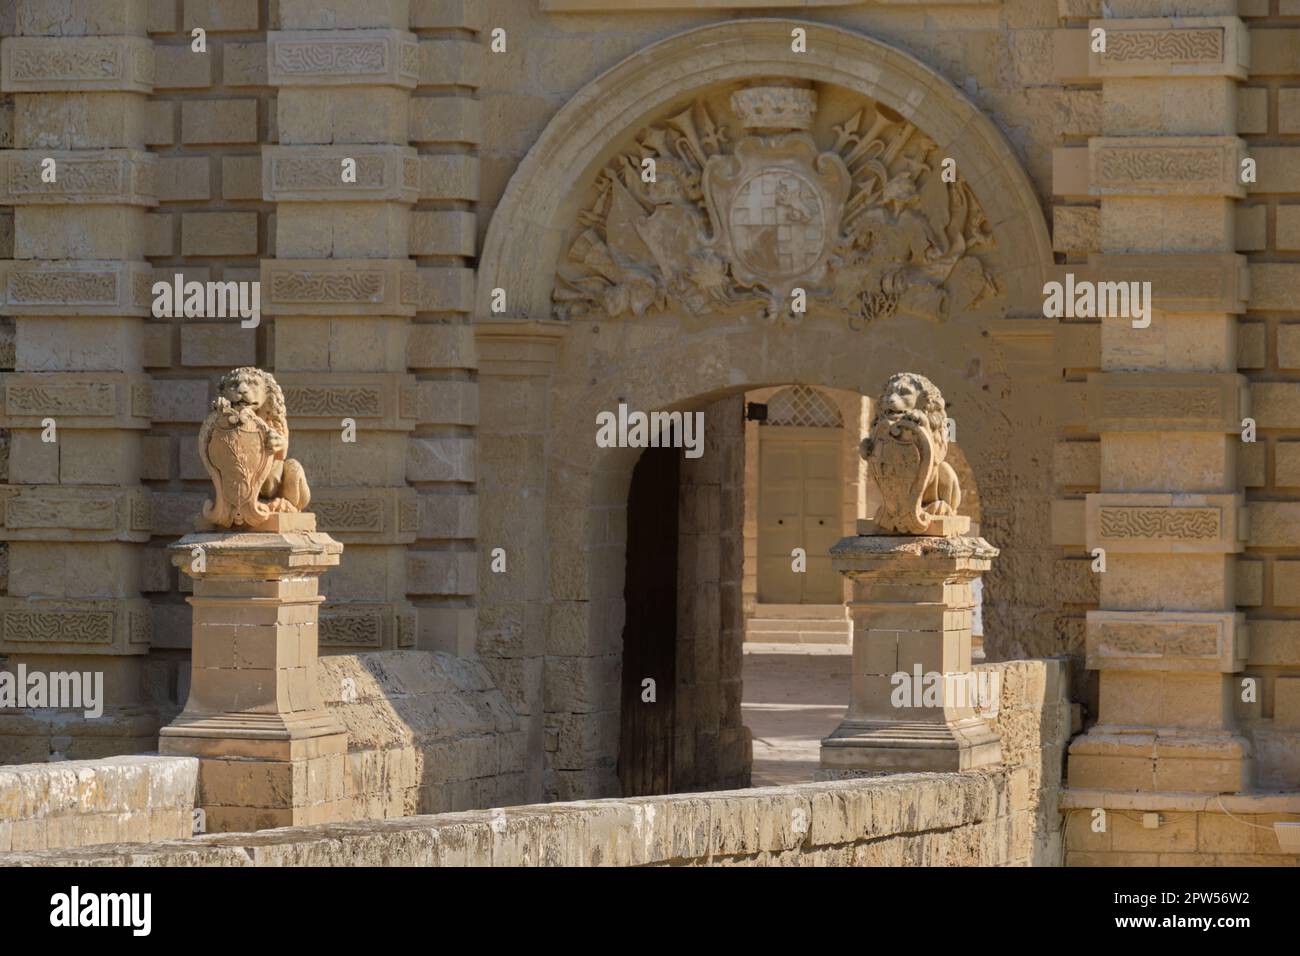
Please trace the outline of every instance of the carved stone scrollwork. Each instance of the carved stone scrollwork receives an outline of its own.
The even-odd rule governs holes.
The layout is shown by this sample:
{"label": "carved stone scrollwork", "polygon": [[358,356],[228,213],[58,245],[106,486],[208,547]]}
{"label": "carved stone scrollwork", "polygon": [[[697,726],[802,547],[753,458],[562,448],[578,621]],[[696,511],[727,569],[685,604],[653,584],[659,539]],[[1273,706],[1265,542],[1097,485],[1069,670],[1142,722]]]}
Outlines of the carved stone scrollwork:
{"label": "carved stone scrollwork", "polygon": [[682,309],[694,316],[717,312],[759,316],[769,322],[798,323],[801,312],[792,308],[794,290],[802,288],[811,307],[842,313],[854,328],[897,314],[942,318],[1002,294],[998,281],[974,252],[994,246],[990,228],[971,190],[962,181],[944,182],[934,144],[904,118],[873,102],[832,129],[836,138],[826,150],[813,134],[818,92],[795,86],[767,83],[738,90],[730,96],[730,116],[719,123],[703,100],[640,134],[636,149],[617,158],[598,176],[595,202],[579,216],[567,257],[560,266],[553,297],[557,318],[640,316],[656,310]]}

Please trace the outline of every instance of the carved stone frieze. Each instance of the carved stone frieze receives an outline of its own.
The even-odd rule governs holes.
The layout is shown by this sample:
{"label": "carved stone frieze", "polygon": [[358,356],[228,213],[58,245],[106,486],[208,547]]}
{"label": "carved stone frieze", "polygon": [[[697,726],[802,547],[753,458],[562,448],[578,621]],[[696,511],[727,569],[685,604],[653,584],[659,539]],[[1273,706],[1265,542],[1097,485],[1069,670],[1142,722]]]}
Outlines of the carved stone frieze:
{"label": "carved stone frieze", "polygon": [[126,260],[11,260],[0,264],[0,272],[3,276],[3,299],[0,303],[0,315],[83,315],[146,316],[150,314],[149,288],[154,274],[148,263]]}
{"label": "carved stone frieze", "polygon": [[151,40],[145,37],[127,36],[95,37],[7,37],[0,41],[0,92],[57,92],[116,91],[153,92],[154,60]]}
{"label": "carved stone frieze", "polygon": [[75,654],[140,654],[148,651],[152,635],[152,615],[149,603],[142,599],[90,599],[26,597],[0,597],[0,652]]}
{"label": "carved stone frieze", "polygon": [[320,607],[318,630],[319,646],[336,649],[351,648],[372,649],[414,647],[417,625],[415,608],[406,602],[369,603],[365,602],[327,602]]}
{"label": "carved stone frieze", "polygon": [[359,428],[389,431],[410,431],[420,416],[419,388],[413,376],[397,373],[357,373],[335,372],[326,377],[307,372],[285,373],[279,376],[296,429],[337,431],[343,418],[355,419]]}
{"label": "carved stone frieze", "polygon": [[1241,497],[1230,494],[1094,493],[1086,498],[1086,544],[1089,549],[1100,547],[1117,552],[1146,553],[1230,553],[1242,551],[1246,535],[1247,520]]}
{"label": "carved stone frieze", "polygon": [[[156,205],[156,156],[143,151],[127,149],[110,149],[94,152],[18,150],[0,154],[0,205],[65,204],[129,204],[149,206]],[[53,181],[48,181],[47,169],[53,169]],[[45,160],[54,160],[51,168]]]}
{"label": "carved stone frieze", "polygon": [[[353,146],[268,146],[263,149],[263,198],[271,202],[363,200],[382,200],[414,203],[419,195],[419,168],[415,148],[383,145]],[[342,173],[344,159],[356,160],[355,182],[345,182]]]}
{"label": "carved stone frieze", "polygon": [[386,85],[412,89],[418,80],[418,41],[414,34],[401,30],[274,31],[268,33],[269,81],[272,86],[347,85]]}
{"label": "carved stone frieze", "polygon": [[1247,627],[1243,614],[1231,612],[1139,611],[1094,610],[1087,613],[1086,649],[1088,667],[1095,669],[1202,671],[1209,667],[1227,674],[1242,669],[1247,655]]}
{"label": "carved stone frieze", "polygon": [[415,279],[416,263],[410,259],[324,260],[264,259],[261,264],[263,313],[279,315],[379,315],[408,316],[416,314],[416,302],[404,292],[409,283],[406,274]]}
{"label": "carved stone frieze", "polygon": [[1096,196],[1220,196],[1245,197],[1246,191],[1240,180],[1240,163],[1245,151],[1244,141],[1233,136],[1168,137],[1095,137],[1089,141],[1090,176],[1090,194]]}
{"label": "carved stone frieze", "polygon": [[100,429],[148,428],[150,424],[150,383],[147,375],[135,373],[87,372],[60,373],[7,373],[0,384],[0,427],[17,428],[44,428],[46,419],[53,418],[60,428]]}
{"label": "carved stone frieze", "polygon": [[149,491],[141,487],[106,489],[91,487],[49,485],[0,485],[0,540],[117,541],[147,542],[151,529],[151,515]]}
{"label": "carved stone frieze", "polygon": [[734,91],[724,117],[702,100],[641,132],[634,149],[617,157],[597,177],[594,202],[579,215],[552,294],[557,318],[640,316],[652,311],[679,309],[691,314],[730,313],[795,324],[801,319],[795,290],[803,290],[807,309],[843,314],[854,328],[897,314],[941,318],[1000,296],[1000,283],[976,253],[993,248],[992,231],[968,184],[944,181],[934,143],[905,118],[869,101],[820,141],[814,133],[817,90],[769,82]]}
{"label": "carved stone frieze", "polygon": [[[318,529],[339,540],[350,543],[385,544],[403,544],[415,541],[418,528],[418,504],[414,488],[336,488],[329,488],[313,499],[313,510],[317,517]],[[410,520],[412,514],[416,520]]]}
{"label": "carved stone frieze", "polygon": [[1247,27],[1238,17],[1175,17],[1092,21],[1088,29],[1104,29],[1106,42],[1104,51],[1089,48],[1089,74],[1094,77],[1227,76],[1244,79],[1249,70],[1249,47]]}
{"label": "carved stone frieze", "polygon": [[1089,375],[1087,390],[1087,429],[1093,432],[1122,431],[1216,431],[1227,433],[1240,431],[1242,417],[1248,413],[1246,377],[1233,373],[1143,373],[1094,373]]}

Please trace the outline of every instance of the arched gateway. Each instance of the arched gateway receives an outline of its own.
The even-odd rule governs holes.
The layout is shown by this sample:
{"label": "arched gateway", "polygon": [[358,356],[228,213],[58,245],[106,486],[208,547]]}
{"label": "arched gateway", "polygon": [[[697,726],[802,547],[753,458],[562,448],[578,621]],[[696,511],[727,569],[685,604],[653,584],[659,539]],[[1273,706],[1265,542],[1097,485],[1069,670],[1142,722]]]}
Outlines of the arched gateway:
{"label": "arched gateway", "polygon": [[[518,169],[492,219],[480,261],[476,318],[481,410],[479,455],[493,466],[480,482],[479,651],[530,722],[530,797],[590,797],[619,792],[620,704],[634,675],[622,669],[627,607],[642,609],[675,578],[670,682],[657,695],[672,711],[655,731],[664,741],[665,785],[677,790],[737,784],[748,778],[748,739],[739,718],[744,390],[798,383],[871,395],[894,370],[915,370],[939,382],[964,430],[957,438],[983,488],[983,534],[1003,550],[1002,566],[986,587],[985,606],[1007,636],[1042,625],[1016,609],[1052,605],[1050,579],[1032,568],[1048,549],[1049,396],[1004,334],[1031,327],[1052,253],[1039,203],[1015,156],[989,119],[932,69],[875,39],[836,28],[785,19],[753,19],[696,29],[645,48],[592,82],[557,114]],[[678,506],[674,560],[657,563],[638,551],[628,575],[628,536],[648,541],[654,515],[628,509],[640,448],[598,446],[597,415],[632,411],[702,411],[707,428],[702,454],[653,471],[675,475],[677,494],[633,489],[638,508]],[[492,574],[490,552],[506,547],[510,573]],[[795,28],[807,30],[807,52],[791,51]]]}

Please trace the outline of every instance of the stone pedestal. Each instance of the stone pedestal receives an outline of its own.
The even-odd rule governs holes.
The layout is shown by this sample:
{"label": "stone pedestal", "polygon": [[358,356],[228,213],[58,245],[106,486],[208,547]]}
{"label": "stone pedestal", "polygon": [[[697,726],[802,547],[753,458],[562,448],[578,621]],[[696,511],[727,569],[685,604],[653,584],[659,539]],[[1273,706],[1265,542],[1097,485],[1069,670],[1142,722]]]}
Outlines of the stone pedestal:
{"label": "stone pedestal", "polygon": [[172,561],[194,580],[192,678],[187,705],[175,721],[161,730],[159,752],[200,757],[198,805],[205,810],[208,832],[229,832],[336,821],[350,817],[345,777],[347,738],[344,728],[326,711],[317,686],[319,575],[338,562],[343,545],[315,529],[314,514],[279,515],[273,532],[193,533],[169,547]]}
{"label": "stone pedestal", "polygon": [[845,538],[831,549],[833,566],[852,581],[850,608],[853,624],[852,687],[847,717],[821,745],[821,777],[868,772],[958,771],[996,764],[1001,760],[1000,739],[974,709],[977,699],[971,661],[972,580],[987,570],[998,551],[981,538],[966,536],[968,518],[949,518],[935,524],[952,536],[873,535],[871,522],[860,522],[858,536]]}

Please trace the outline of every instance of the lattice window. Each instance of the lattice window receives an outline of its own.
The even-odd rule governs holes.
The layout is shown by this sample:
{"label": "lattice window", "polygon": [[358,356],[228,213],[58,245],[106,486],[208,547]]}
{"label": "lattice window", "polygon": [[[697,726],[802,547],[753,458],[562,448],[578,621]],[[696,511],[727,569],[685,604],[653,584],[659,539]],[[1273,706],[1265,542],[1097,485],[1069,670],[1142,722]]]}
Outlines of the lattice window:
{"label": "lattice window", "polygon": [[843,426],[842,417],[836,404],[818,390],[802,385],[795,385],[781,390],[768,399],[767,425],[833,428]]}

